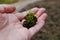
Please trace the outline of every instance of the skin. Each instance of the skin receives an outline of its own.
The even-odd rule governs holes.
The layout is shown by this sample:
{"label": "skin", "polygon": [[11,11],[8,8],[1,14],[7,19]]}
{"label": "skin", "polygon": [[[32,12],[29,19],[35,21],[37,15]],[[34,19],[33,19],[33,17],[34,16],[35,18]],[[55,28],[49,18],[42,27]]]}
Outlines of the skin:
{"label": "skin", "polygon": [[[11,13],[11,12],[13,12],[13,11],[10,11],[10,8],[12,8],[12,10],[16,10],[14,9],[15,7],[13,6],[13,9],[11,5],[5,5],[4,7],[3,5],[0,5],[0,7],[3,6],[3,8],[2,9],[0,9],[0,40],[30,40],[32,38],[34,34],[36,34],[41,29],[45,23],[45,19],[46,19],[47,15],[46,13],[43,12],[45,11],[45,8],[32,8],[32,9],[29,9],[35,13],[35,15],[36,16],[38,21],[37,21],[37,24],[34,26],[28,29],[22,26],[22,22],[19,21],[19,20],[24,20],[24,18],[27,14],[30,11],[25,11],[26,12],[16,13],[16,14],[7,14],[7,13],[4,8],[5,7],[6,9],[9,9],[9,12]],[[8,6],[10,7],[10,8],[8,8]],[[3,10],[3,13],[1,12]],[[6,6],[6,7],[5,6]]]}

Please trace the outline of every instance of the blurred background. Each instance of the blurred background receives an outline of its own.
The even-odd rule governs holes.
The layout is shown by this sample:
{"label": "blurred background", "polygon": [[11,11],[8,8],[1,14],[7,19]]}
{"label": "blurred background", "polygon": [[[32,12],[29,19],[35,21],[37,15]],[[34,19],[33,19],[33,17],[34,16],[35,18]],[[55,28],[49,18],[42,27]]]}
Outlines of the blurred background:
{"label": "blurred background", "polygon": [[[21,12],[24,11],[28,10],[32,8],[37,7],[41,8],[42,7],[46,8],[46,11],[48,15],[46,22],[46,23],[42,29],[35,35],[33,36],[32,40],[60,40],[60,0],[0,0],[0,4],[10,4],[15,5],[17,9],[17,11]],[[16,5],[17,5],[18,6],[16,6]]]}
{"label": "blurred background", "polygon": [[0,0],[0,4],[9,4],[17,2],[19,0]]}

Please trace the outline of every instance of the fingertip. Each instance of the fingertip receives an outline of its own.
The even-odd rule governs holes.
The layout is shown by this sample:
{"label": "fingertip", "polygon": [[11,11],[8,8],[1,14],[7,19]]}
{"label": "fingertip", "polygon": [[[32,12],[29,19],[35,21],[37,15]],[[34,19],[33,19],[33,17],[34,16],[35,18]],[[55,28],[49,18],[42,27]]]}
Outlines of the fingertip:
{"label": "fingertip", "polygon": [[36,14],[35,16],[38,18],[44,13],[46,9],[44,8],[40,8]]}
{"label": "fingertip", "polygon": [[48,16],[47,13],[43,13],[38,19],[38,22],[42,20],[46,20],[47,16]]}
{"label": "fingertip", "polygon": [[40,9],[36,7],[34,8],[32,8],[31,11],[33,11],[35,13]]}
{"label": "fingertip", "polygon": [[39,10],[43,11],[47,10],[45,8],[40,8]]}
{"label": "fingertip", "polygon": [[47,13],[45,13],[41,16],[43,16],[43,20],[45,20],[47,17],[48,16]]}

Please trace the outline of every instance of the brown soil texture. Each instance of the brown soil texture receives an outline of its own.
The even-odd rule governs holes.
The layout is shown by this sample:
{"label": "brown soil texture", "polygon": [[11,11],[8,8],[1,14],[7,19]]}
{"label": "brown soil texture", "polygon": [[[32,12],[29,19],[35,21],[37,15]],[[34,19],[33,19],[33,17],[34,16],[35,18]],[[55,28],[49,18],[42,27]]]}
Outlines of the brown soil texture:
{"label": "brown soil texture", "polygon": [[41,1],[34,3],[28,5],[27,7],[23,8],[22,12],[23,11],[30,9],[34,7],[39,7],[39,8],[43,7],[46,8],[46,11],[48,15],[46,22],[46,23],[42,29],[35,35],[33,36],[32,40],[60,40],[60,0],[45,0]]}

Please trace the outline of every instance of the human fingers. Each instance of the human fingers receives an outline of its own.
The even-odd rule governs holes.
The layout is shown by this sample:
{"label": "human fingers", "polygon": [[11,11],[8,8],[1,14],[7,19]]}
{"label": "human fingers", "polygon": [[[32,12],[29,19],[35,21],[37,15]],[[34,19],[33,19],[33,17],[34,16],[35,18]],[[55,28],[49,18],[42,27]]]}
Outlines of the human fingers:
{"label": "human fingers", "polygon": [[[30,10],[20,13],[18,13],[14,14],[18,17],[17,18],[21,20],[22,19],[26,16],[29,11]],[[35,13],[40,9],[38,8],[32,8],[31,11],[33,11]]]}
{"label": "human fingers", "polygon": [[40,8],[36,14],[35,16],[38,18],[44,13],[46,9],[44,8]]}

